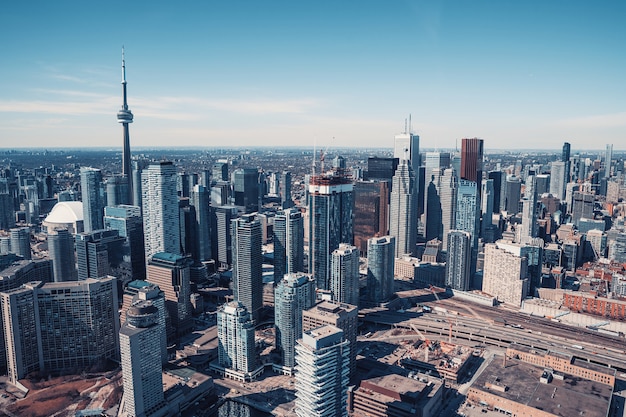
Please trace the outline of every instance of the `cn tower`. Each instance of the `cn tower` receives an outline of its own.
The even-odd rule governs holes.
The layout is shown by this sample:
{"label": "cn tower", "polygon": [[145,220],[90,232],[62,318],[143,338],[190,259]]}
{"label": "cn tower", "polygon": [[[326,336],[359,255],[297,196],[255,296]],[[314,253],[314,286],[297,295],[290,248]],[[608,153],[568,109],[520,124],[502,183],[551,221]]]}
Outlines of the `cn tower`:
{"label": "cn tower", "polygon": [[122,176],[127,179],[128,193],[128,204],[132,204],[133,198],[131,171],[130,139],[129,136],[129,123],[133,123],[133,113],[128,109],[125,69],[124,48],[122,48],[122,79],[123,103],[121,110],[117,114],[117,119],[119,123],[122,123],[123,127],[123,142],[122,165]]}

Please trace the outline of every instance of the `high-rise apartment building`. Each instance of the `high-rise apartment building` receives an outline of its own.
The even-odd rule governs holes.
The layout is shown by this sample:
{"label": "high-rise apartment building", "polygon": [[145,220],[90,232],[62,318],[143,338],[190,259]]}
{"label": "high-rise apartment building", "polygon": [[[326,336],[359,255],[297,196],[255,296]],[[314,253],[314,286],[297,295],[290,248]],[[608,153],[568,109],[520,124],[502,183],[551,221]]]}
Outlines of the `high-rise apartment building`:
{"label": "high-rise apartment building", "polygon": [[[330,301],[321,301],[309,310],[306,310],[302,312],[303,332],[325,325],[333,325],[343,330],[343,337],[349,341],[349,346],[356,346],[358,323],[358,306]],[[350,374],[353,375],[356,369],[356,349],[350,348]]]}
{"label": "high-rise apartment building", "polygon": [[362,256],[366,256],[367,252],[367,242],[369,238],[376,236],[383,236],[388,234],[389,228],[389,188],[392,181],[382,180],[369,180],[367,181],[357,181],[354,185],[354,244],[360,251]]}
{"label": "high-rise apartment building", "polygon": [[446,277],[445,282],[447,286],[455,290],[466,291],[470,289],[471,285],[471,245],[472,237],[470,233],[466,231],[456,230],[452,230],[448,233],[447,248],[448,259],[446,263]]}
{"label": "high-rise apartment building", "polygon": [[356,247],[345,243],[341,243],[338,248],[333,251],[331,255],[330,289],[332,296],[332,300],[341,303],[346,303],[354,305],[358,305],[359,293],[359,252]]}
{"label": "high-rise apartment building", "polygon": [[82,200],[83,206],[84,232],[90,232],[94,230],[98,230],[103,228],[103,222],[104,208],[106,204],[106,200],[104,191],[104,187],[101,170],[89,167],[84,167],[80,169]]}
{"label": "high-rise apartment building", "polygon": [[274,218],[273,236],[274,250],[274,283],[277,284],[282,280],[285,274],[292,274],[304,271],[304,225],[302,213],[297,209],[293,208],[289,208],[279,212]]}
{"label": "high-rise apartment building", "polygon": [[114,275],[123,282],[131,279],[127,272],[122,272],[127,268],[121,268],[124,263],[124,250],[125,238],[119,236],[118,230],[93,230],[95,231],[80,233],[75,236],[76,255],[78,274],[78,279],[81,280],[88,278],[98,278],[110,275]]}
{"label": "high-rise apartment building", "polygon": [[19,288],[0,293],[3,315],[9,374],[12,382],[24,378],[26,374],[35,370],[46,372],[66,372],[106,365],[106,360],[117,360],[119,356],[119,326],[117,286],[115,277],[107,277],[99,280],[89,279],[82,281],[45,283],[41,282],[30,282]]}
{"label": "high-rise apartment building", "polygon": [[215,248],[214,255],[219,267],[222,269],[228,269],[232,263],[232,238],[231,229],[232,231],[231,221],[237,217],[238,211],[236,207],[231,205],[227,205],[212,208],[213,217],[212,238],[212,247]]}
{"label": "high-rise apartment building", "polygon": [[470,233],[472,237],[472,248],[477,248],[480,222],[479,215],[480,212],[478,184],[472,181],[461,179],[458,188],[456,210],[456,225],[455,229],[465,231]]}
{"label": "high-rise apartment building", "polygon": [[456,227],[458,205],[459,183],[458,177],[456,171],[452,167],[444,170],[442,175],[438,178],[439,182],[438,189],[440,209],[440,213],[441,224],[436,226],[440,229],[440,234],[435,238],[442,242],[443,249],[447,247],[448,232]]}
{"label": "high-rise apartment building", "polygon": [[161,344],[161,336],[164,331],[163,324],[159,320],[159,309],[149,300],[138,300],[127,311],[126,320],[119,333],[121,361],[124,391],[121,410],[129,416],[142,416],[165,415],[162,411],[166,404],[164,396],[162,381]]}
{"label": "high-rise apartment building", "polygon": [[10,245],[11,253],[13,253],[24,258],[26,260],[30,260],[32,256],[30,241],[31,238],[30,233],[30,228],[27,226],[23,226],[10,229],[9,233],[10,239]]}
{"label": "high-rise apartment building", "polygon": [[302,337],[302,312],[312,307],[315,302],[315,282],[309,275],[305,275],[301,274],[287,274],[277,285],[274,292],[276,340],[276,347],[281,353],[282,372],[291,375],[295,366],[295,347],[296,341]]}
{"label": "high-rise apartment building", "polygon": [[349,381],[349,352],[351,348],[341,329],[331,325],[327,325],[304,332],[296,347],[297,376],[296,381],[296,402],[295,412],[298,417],[347,417],[347,392]]}
{"label": "high-rise apartment building", "polygon": [[561,200],[564,200],[565,196],[565,190],[567,182],[566,171],[566,166],[565,162],[561,161],[551,161],[550,186],[550,193]]}
{"label": "high-rise apartment building", "polygon": [[176,342],[177,338],[189,333],[193,327],[192,315],[190,277],[190,267],[192,262],[190,258],[170,253],[161,252],[155,254],[148,260],[147,271],[147,281],[159,287],[163,292],[165,296],[165,305],[171,321],[171,327],[166,328],[168,345]]}
{"label": "high-rise apartment building", "polygon": [[611,173],[611,165],[613,150],[613,144],[607,144],[606,147],[604,159],[604,178],[609,178]]}
{"label": "high-rise apartment building", "polygon": [[67,229],[54,229],[47,232],[47,237],[49,256],[53,264],[53,274],[55,282],[72,281],[77,280],[77,273],[76,269],[74,248],[75,244],[74,238]]}
{"label": "high-rise apartment building", "polygon": [[486,234],[486,230],[492,227],[492,222],[494,203],[494,179],[483,179],[482,183],[481,198],[481,231],[480,233],[483,238]]}
{"label": "high-rise apartment building", "polygon": [[281,207],[284,209],[288,208],[293,207],[294,203],[291,194],[292,176],[290,171],[284,171],[280,173],[279,188],[279,192],[281,200]]}
{"label": "high-rise apartment building", "polygon": [[485,245],[485,254],[482,291],[495,297],[500,301],[514,305],[519,306],[528,293],[530,283],[528,277],[528,259],[514,254],[499,245],[500,240],[494,244],[489,244]]}
{"label": "high-rise apartment building", "polygon": [[390,201],[390,221],[389,234],[395,238],[395,252],[398,257],[407,255],[411,256],[415,254],[416,250],[417,226],[417,200],[414,193],[417,193],[415,174],[409,161],[407,160],[406,155],[401,159],[393,179],[393,183]]}
{"label": "high-rise apartment building", "polygon": [[223,368],[225,373],[232,372],[236,374],[242,375],[242,379],[249,379],[256,367],[256,363],[254,329],[254,321],[245,306],[238,301],[233,301],[223,305],[219,308],[217,313],[218,347],[218,363]]}
{"label": "high-rise apartment building", "polygon": [[142,183],[142,206],[145,242],[146,259],[160,252],[167,252],[173,254],[181,254],[181,247],[178,197],[176,187],[176,167],[170,161],[163,161],[159,163],[153,163],[143,170],[141,175]]}
{"label": "high-rise apartment building", "polygon": [[113,206],[123,204],[132,204],[131,194],[129,196],[129,178],[122,176],[115,176],[107,179],[106,184],[106,199],[108,205]]}
{"label": "high-rise apartment building", "polygon": [[197,184],[192,187],[191,194],[191,204],[195,207],[196,239],[192,254],[196,262],[201,262],[209,260],[212,256],[211,239],[210,226],[211,222],[210,209],[210,195],[208,189],[202,185]]}
{"label": "high-rise apartment building", "polygon": [[377,304],[387,300],[394,294],[395,242],[395,237],[391,236],[385,236],[378,238],[371,238],[368,242],[368,255],[367,260],[368,264],[367,271],[367,298],[370,303]]}
{"label": "high-rise apartment building", "polygon": [[242,303],[246,308],[254,320],[258,320],[263,303],[262,292],[263,294],[262,269],[262,236],[261,225],[255,215],[248,214],[236,219],[232,220],[233,276],[232,282],[234,299]]}
{"label": "high-rise apartment building", "polygon": [[526,188],[524,197],[522,201],[523,206],[522,209],[522,224],[520,229],[520,235],[524,237],[535,238],[538,234],[538,226],[537,222],[538,216],[538,210],[537,183],[535,175],[528,175],[525,182]]}
{"label": "high-rise apartment building", "polygon": [[346,176],[342,170],[336,170],[329,174],[324,174],[311,177],[308,189],[309,195],[308,199],[309,221],[309,266],[308,271],[315,277],[317,288],[325,290],[329,290],[330,266],[330,256],[333,250],[339,247],[339,243],[353,243],[353,221],[354,201],[352,181]]}
{"label": "high-rise apartment building", "polygon": [[141,210],[140,206],[122,205],[105,207],[104,224],[106,230],[117,230],[120,237],[125,238],[124,249],[124,256],[129,257],[133,280],[144,280],[146,276],[145,246],[143,228],[143,220],[141,216]]}
{"label": "high-rise apartment building", "polygon": [[13,196],[7,193],[0,192],[0,230],[8,230],[11,228],[15,227],[15,214],[14,201]]}
{"label": "high-rise apartment building", "polygon": [[494,180],[494,214],[498,213],[504,209],[505,198],[506,188],[506,177],[502,171],[490,171],[488,174],[488,178]]}

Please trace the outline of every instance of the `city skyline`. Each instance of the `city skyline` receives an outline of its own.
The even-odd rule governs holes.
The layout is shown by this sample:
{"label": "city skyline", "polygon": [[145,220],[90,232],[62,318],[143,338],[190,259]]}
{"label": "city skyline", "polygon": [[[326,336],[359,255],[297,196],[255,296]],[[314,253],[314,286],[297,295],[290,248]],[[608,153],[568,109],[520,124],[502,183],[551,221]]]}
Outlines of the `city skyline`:
{"label": "city skyline", "polygon": [[626,13],[626,4],[612,1],[599,6],[580,1],[559,5],[532,1],[518,4],[397,2],[383,6],[373,2],[294,4],[283,2],[269,4],[245,3],[245,9],[226,3],[205,4],[193,2],[183,9],[166,3],[153,3],[148,10],[137,4],[101,4],[88,10],[73,2],[31,5],[13,2],[4,9],[0,33],[6,40],[0,51],[12,63],[0,69],[0,133],[4,146],[36,147],[119,146],[119,129],[115,116],[120,107],[120,51],[126,47],[126,77],[129,84],[128,105],[136,115],[130,147],[172,146],[212,147],[226,142],[233,146],[295,146],[325,146],[392,147],[393,135],[405,131],[405,118],[412,114],[412,130],[419,135],[422,149],[454,148],[461,137],[482,137],[490,149],[559,149],[563,141],[571,142],[573,149],[588,149],[591,143],[621,143],[626,126],[626,111],[622,99],[626,90],[621,74],[626,58],[618,52],[626,37],[626,31],[621,24]]}

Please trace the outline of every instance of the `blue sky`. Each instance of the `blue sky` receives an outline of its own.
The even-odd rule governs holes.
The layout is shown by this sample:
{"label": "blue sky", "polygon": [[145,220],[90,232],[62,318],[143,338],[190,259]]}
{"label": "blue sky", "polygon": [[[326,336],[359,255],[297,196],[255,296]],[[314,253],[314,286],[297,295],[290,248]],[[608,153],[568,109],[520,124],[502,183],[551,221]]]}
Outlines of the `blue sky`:
{"label": "blue sky", "polygon": [[462,137],[482,137],[487,149],[520,148],[559,149],[565,140],[575,149],[599,149],[612,142],[616,149],[626,149],[626,2],[622,1],[261,1],[113,2],[9,1],[0,14],[0,147],[121,146],[122,129],[114,117],[121,104],[121,46],[125,44],[129,101],[136,122],[131,125],[131,146],[337,146],[392,147],[394,134],[404,131],[404,120],[411,113],[413,130],[421,136],[421,148],[450,148]]}

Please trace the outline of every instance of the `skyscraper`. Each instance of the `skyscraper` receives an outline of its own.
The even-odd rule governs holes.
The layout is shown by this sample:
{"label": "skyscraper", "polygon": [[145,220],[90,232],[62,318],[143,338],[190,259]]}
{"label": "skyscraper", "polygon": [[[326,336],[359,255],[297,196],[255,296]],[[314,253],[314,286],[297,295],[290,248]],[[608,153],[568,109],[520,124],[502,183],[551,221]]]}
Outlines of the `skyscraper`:
{"label": "skyscraper", "polygon": [[72,281],[77,280],[77,275],[75,262],[74,245],[74,238],[67,229],[54,229],[47,232],[47,237],[49,256],[53,263],[53,274],[55,282]]}
{"label": "skyscraper", "polygon": [[519,306],[528,293],[529,284],[528,275],[528,261],[526,257],[521,257],[512,253],[504,248],[499,247],[499,241],[494,244],[489,244],[485,245],[485,256],[483,282],[483,291],[499,299],[499,301]]}
{"label": "skyscraper", "polygon": [[129,185],[129,178],[122,176],[109,177],[106,183],[107,204],[111,206],[123,204],[132,204],[132,200],[128,200],[130,198],[128,189]]}
{"label": "skyscraper", "polygon": [[142,171],[142,190],[143,218],[144,226],[146,259],[160,252],[166,252],[174,254],[181,254],[181,248],[178,198],[176,188],[176,167],[169,160],[158,163],[153,163]]}
{"label": "skyscraper", "polygon": [[89,232],[103,228],[103,221],[104,209],[106,202],[104,192],[104,185],[102,181],[102,172],[98,169],[83,166],[80,170],[84,225],[84,231]]}
{"label": "skyscraper", "polygon": [[565,162],[559,161],[551,161],[550,186],[550,193],[556,197],[563,201],[565,197],[566,182],[566,167]]}
{"label": "skyscraper", "polygon": [[502,171],[491,171],[487,174],[489,179],[493,179],[494,193],[494,204],[493,211],[495,215],[504,209],[505,196],[506,190],[506,177]]}
{"label": "skyscraper", "polygon": [[234,206],[226,205],[212,208],[213,215],[212,223],[213,221],[212,234],[212,245],[215,249],[214,256],[218,264],[221,269],[228,269],[232,263],[232,233],[231,220],[237,217],[238,209]]}
{"label": "skyscraper", "polygon": [[446,263],[446,285],[453,289],[458,290],[465,291],[469,290],[471,281],[471,235],[468,231],[452,230],[448,233],[447,246],[448,259]]}
{"label": "skyscraper", "polygon": [[[101,280],[89,279],[82,281],[52,283],[30,282],[20,288],[1,293],[4,327],[6,336],[11,337],[6,343],[9,374],[10,378],[23,379],[27,372],[35,370],[52,373],[74,372],[104,365],[107,360],[119,360],[119,322],[116,278],[108,277]],[[15,312],[13,302],[18,303]],[[6,314],[10,311],[19,315]]]}
{"label": "skyscraper", "polygon": [[461,179],[459,183],[456,208],[456,225],[455,229],[465,231],[470,233],[472,238],[472,248],[477,249],[480,219],[479,218],[480,209],[478,196],[479,194],[477,183],[473,181]]}
{"label": "skyscraper", "polygon": [[483,179],[482,184],[481,209],[481,236],[485,237],[485,231],[492,226],[492,220],[494,204],[494,179]]}
{"label": "skyscraper", "polygon": [[315,301],[315,282],[310,276],[302,274],[287,274],[278,284],[275,289],[275,312],[276,346],[281,354],[283,372],[291,374],[295,365],[295,348],[296,340],[302,338],[302,312],[312,307]]}
{"label": "skyscraper", "polygon": [[149,300],[137,300],[128,310],[126,317],[126,323],[121,327],[119,335],[124,394],[122,404],[124,412],[131,416],[148,416],[153,415],[165,406],[162,382],[161,346],[162,323],[158,321],[159,313],[158,308]]}
{"label": "skyscraper", "polygon": [[465,138],[462,141],[460,178],[478,183],[482,182],[483,148],[484,143],[482,139],[474,138],[469,139]]}
{"label": "skyscraper", "polygon": [[517,214],[519,211],[519,202],[521,198],[521,178],[511,175],[506,177],[506,185],[505,196],[504,209],[509,215],[513,214]]}
{"label": "skyscraper", "polygon": [[562,162],[566,162],[569,161],[571,152],[571,147],[570,143],[566,142],[564,142],[562,150],[562,154],[561,159]]}
{"label": "skyscraper", "polygon": [[197,184],[193,186],[191,193],[191,203],[195,208],[196,237],[196,241],[192,252],[196,261],[202,262],[211,259],[212,253],[210,227],[211,220],[210,215],[210,196],[207,188]]}
{"label": "skyscraper", "polygon": [[293,207],[294,204],[291,195],[291,185],[292,179],[291,172],[287,171],[283,171],[280,176],[279,187],[282,208],[288,208]]}
{"label": "skyscraper", "polygon": [[521,236],[533,238],[538,236],[538,226],[537,221],[538,217],[537,196],[536,178],[533,174],[526,177],[526,184],[525,195],[522,201],[523,205],[522,212]]}
{"label": "skyscraper", "polygon": [[394,294],[394,271],[395,249],[395,237],[391,236],[377,238],[371,238],[368,242],[368,255],[367,259],[368,263],[367,272],[367,295],[369,302],[377,304],[387,300]]}
{"label": "skyscraper", "polygon": [[395,256],[414,255],[416,251],[417,223],[417,200],[414,193],[416,193],[415,180],[415,174],[410,163],[406,158],[406,152],[399,164],[393,179],[390,207],[390,220],[389,235],[395,237]]}
{"label": "skyscraper", "polygon": [[246,213],[252,213],[259,210],[259,173],[257,169],[247,168],[239,169],[233,171],[233,182],[234,204],[244,209]]}
{"label": "skyscraper", "polygon": [[125,69],[124,49],[122,49],[122,84],[123,102],[121,110],[117,114],[117,121],[123,125],[123,141],[122,164],[122,176],[127,179],[127,196],[126,203],[129,204],[133,203],[133,182],[131,178],[131,158],[130,149],[129,124],[133,122],[133,115],[128,106],[127,101],[127,95]]}
{"label": "skyscraper", "polygon": [[218,344],[218,361],[220,366],[227,369],[243,375],[242,379],[246,379],[256,369],[255,352],[254,322],[246,307],[238,301],[233,301],[223,305],[218,309],[217,316]]}
{"label": "skyscraper", "polygon": [[354,223],[353,227],[354,237],[354,244],[360,251],[362,256],[366,256],[367,250],[367,240],[374,236],[383,236],[388,234],[389,226],[389,190],[390,182],[383,180],[369,180],[367,181],[357,181],[354,185]]}
{"label": "skyscraper", "polygon": [[298,377],[296,379],[296,403],[295,412],[298,417],[347,417],[347,392],[349,380],[349,343],[345,338],[341,329],[331,325],[326,325],[312,330],[306,331],[296,345],[296,368]]}
{"label": "skyscraper", "polygon": [[32,256],[31,254],[30,235],[30,228],[27,226],[23,226],[10,229],[9,233],[10,235],[10,241],[11,253],[21,256],[26,260],[30,260]]}
{"label": "skyscraper", "polygon": [[168,312],[171,323],[171,327],[166,328],[168,345],[176,342],[176,339],[192,331],[193,326],[192,315],[192,308],[190,300],[191,291],[190,282],[190,273],[191,259],[175,254],[161,252],[153,255],[148,261],[147,270],[147,281],[158,286],[163,292],[165,296],[165,306]]}
{"label": "skyscraper", "polygon": [[242,303],[246,308],[254,320],[258,320],[263,303],[262,295],[263,291],[262,272],[262,236],[261,225],[254,215],[245,215],[231,221],[232,227],[233,269],[233,291],[234,299]]}
{"label": "skyscraper", "polygon": [[309,192],[308,206],[310,215],[309,224],[309,272],[315,277],[317,288],[325,290],[329,289],[330,254],[342,243],[353,243],[353,212],[354,208],[353,185],[350,179],[339,169],[330,174],[324,174],[311,177],[308,188]]}
{"label": "skyscraper", "polygon": [[448,168],[443,171],[443,175],[439,176],[439,183],[438,187],[440,210],[440,218],[441,224],[439,225],[440,234],[434,238],[441,240],[443,248],[447,248],[448,232],[456,228],[456,223],[458,203],[459,183],[456,171],[452,168]]}
{"label": "skyscraper", "polygon": [[[416,217],[418,214],[420,204],[419,202],[419,198],[424,198],[424,196],[420,194],[420,185],[419,168],[421,164],[421,159],[419,145],[419,136],[411,133],[411,127],[410,116],[409,118],[408,129],[405,125],[405,132],[395,135],[394,140],[394,158],[403,159],[407,159],[408,163],[412,168],[414,175],[413,189],[411,193],[413,200],[413,205]],[[417,220],[413,223],[417,229]],[[393,184],[390,191],[393,191]]]}
{"label": "skyscraper", "polygon": [[141,216],[141,208],[137,206],[125,205],[105,206],[104,224],[105,228],[111,230],[117,230],[120,236],[126,239],[124,246],[124,256],[130,258],[131,273],[133,280],[145,280],[146,272],[145,246],[143,228],[143,220]]}
{"label": "skyscraper", "polygon": [[97,278],[104,277],[108,275],[115,275],[120,281],[125,282],[130,281],[131,277],[127,268],[122,268],[124,261],[124,250],[125,238],[119,236],[118,230],[96,230],[88,233],[86,232],[75,235],[76,254],[78,273],[78,279],[83,280],[87,278]]}
{"label": "skyscraper", "polygon": [[291,274],[304,271],[304,226],[302,214],[298,209],[290,208],[278,212],[274,219],[273,235],[274,249],[274,283],[277,284],[282,281],[285,274]]}
{"label": "skyscraper", "polygon": [[606,147],[605,155],[604,160],[604,178],[609,178],[611,173],[611,165],[613,150],[613,145],[611,144],[607,144]]}
{"label": "skyscraper", "polygon": [[349,341],[350,351],[350,371],[353,376],[356,369],[356,350],[350,347],[356,346],[358,323],[358,308],[353,305],[328,301],[321,301],[309,310],[303,311],[302,315],[303,327],[303,331],[311,330],[327,324],[335,326],[343,330],[343,337]]}
{"label": "skyscraper", "polygon": [[358,305],[359,293],[359,252],[356,247],[345,243],[341,243],[338,248],[333,251],[331,255],[330,290],[332,294],[332,300],[341,303],[346,303],[354,305]]}

